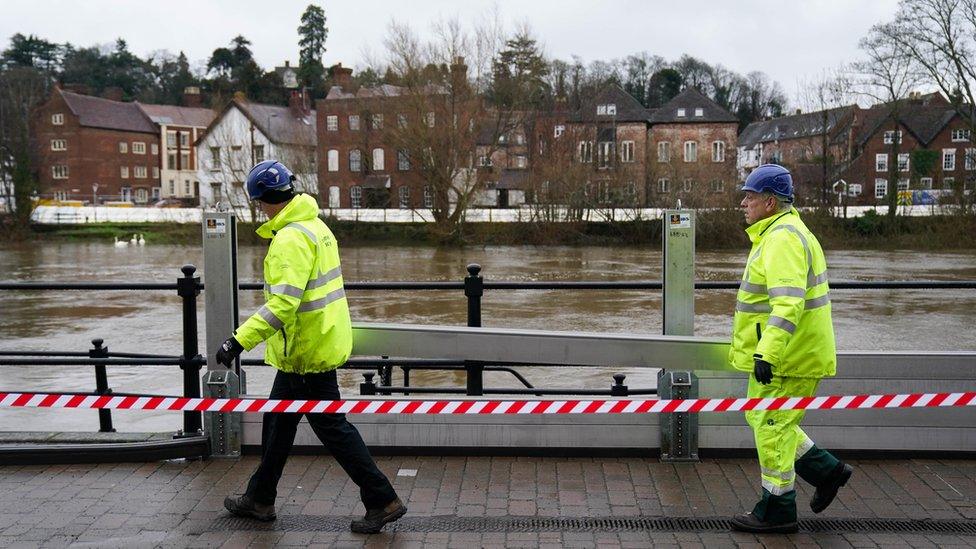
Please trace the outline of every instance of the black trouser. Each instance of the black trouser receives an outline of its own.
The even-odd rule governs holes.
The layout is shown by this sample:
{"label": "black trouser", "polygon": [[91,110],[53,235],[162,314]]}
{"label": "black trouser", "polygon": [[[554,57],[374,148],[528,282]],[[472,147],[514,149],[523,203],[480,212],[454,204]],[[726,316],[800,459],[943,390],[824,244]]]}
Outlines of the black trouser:
{"label": "black trouser", "polygon": [[[305,415],[314,432],[349,476],[360,488],[362,502],[367,509],[383,508],[397,497],[388,479],[377,467],[357,429],[347,421],[344,414],[309,413]],[[263,419],[262,456],[260,465],[250,479],[246,493],[260,504],[273,504],[277,495],[277,485],[292,447],[302,414],[296,413],[265,413]],[[329,372],[302,375],[277,371],[270,395],[270,399],[336,400],[340,398],[335,370]]]}

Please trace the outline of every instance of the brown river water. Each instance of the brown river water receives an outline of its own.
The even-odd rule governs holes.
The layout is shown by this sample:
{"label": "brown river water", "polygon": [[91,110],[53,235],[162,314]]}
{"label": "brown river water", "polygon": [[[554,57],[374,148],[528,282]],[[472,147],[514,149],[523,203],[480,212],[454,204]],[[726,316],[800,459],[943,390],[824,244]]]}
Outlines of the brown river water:
{"label": "brown river water", "polygon": [[[86,351],[93,337],[103,338],[111,350],[179,355],[182,349],[180,302],[174,291],[135,292],[0,291],[0,350]],[[347,281],[460,281],[469,262],[481,263],[486,280],[533,281],[660,280],[662,259],[660,251],[635,247],[554,247],[500,246],[439,249],[428,247],[342,247],[343,274]],[[833,290],[831,296],[839,350],[976,350],[976,290]],[[582,290],[538,291],[487,290],[483,302],[483,325],[495,327],[661,334],[661,292]],[[202,268],[201,248],[169,245],[115,248],[112,243],[42,243],[0,247],[0,281],[174,282],[180,266],[189,262]],[[831,280],[976,280],[976,252],[827,250]],[[454,325],[465,325],[466,304],[461,290],[443,291],[349,291],[348,296],[354,321]],[[33,366],[0,366],[0,391],[86,391],[95,389],[92,367]],[[655,372],[651,370],[606,368],[521,368],[521,372],[538,387],[608,388],[613,373],[626,373],[630,388],[654,387]],[[95,411],[0,409],[0,431],[97,431]],[[109,384],[115,391],[176,395],[182,391],[181,372],[175,367],[109,367]],[[735,298],[734,290],[696,292],[696,336],[728,337]],[[745,261],[745,251],[700,252],[695,262],[698,280],[738,280]],[[180,413],[117,411],[112,413],[119,431],[170,431],[182,425]],[[240,248],[240,281],[260,281],[264,247]],[[412,374],[412,385],[464,385],[463,376],[451,373]],[[248,369],[248,393],[267,394],[274,371],[266,367]],[[348,370],[340,373],[345,395],[353,394],[362,374]],[[242,317],[260,306],[260,292],[242,292]],[[487,373],[486,386],[518,386],[508,374]],[[200,324],[201,350],[205,342],[201,295]],[[260,348],[246,356],[260,359]]]}

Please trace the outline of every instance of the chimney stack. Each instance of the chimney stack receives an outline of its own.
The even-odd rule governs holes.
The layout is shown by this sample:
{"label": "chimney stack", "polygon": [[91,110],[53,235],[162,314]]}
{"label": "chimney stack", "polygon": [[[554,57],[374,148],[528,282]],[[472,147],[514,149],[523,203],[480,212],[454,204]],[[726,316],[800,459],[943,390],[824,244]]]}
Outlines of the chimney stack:
{"label": "chimney stack", "polygon": [[184,88],[182,99],[183,106],[197,108],[202,107],[202,98],[200,88],[195,86],[189,86]]}
{"label": "chimney stack", "polygon": [[337,85],[347,92],[351,89],[351,81],[353,70],[350,68],[342,67],[341,63],[338,63],[329,69],[336,86]]}
{"label": "chimney stack", "polygon": [[109,100],[121,102],[122,101],[124,92],[123,92],[122,88],[115,86],[104,88],[101,94],[101,97]]}
{"label": "chimney stack", "polygon": [[311,111],[308,100],[308,96],[304,89],[300,89],[296,90],[292,90],[289,97],[289,107],[295,116],[307,116]]}

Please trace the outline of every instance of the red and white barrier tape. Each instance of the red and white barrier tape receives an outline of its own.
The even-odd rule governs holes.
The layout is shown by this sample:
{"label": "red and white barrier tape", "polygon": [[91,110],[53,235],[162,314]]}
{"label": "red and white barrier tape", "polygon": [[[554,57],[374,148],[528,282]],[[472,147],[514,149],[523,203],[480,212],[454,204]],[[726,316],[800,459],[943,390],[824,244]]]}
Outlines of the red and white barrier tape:
{"label": "red and white barrier tape", "polygon": [[333,401],[305,400],[227,399],[130,396],[105,396],[33,393],[0,393],[0,407],[190,411],[255,413],[264,412],[315,413],[394,414],[629,414],[689,412],[730,412],[756,410],[801,410],[946,407],[976,406],[976,392],[760,398],[601,400],[337,400]]}

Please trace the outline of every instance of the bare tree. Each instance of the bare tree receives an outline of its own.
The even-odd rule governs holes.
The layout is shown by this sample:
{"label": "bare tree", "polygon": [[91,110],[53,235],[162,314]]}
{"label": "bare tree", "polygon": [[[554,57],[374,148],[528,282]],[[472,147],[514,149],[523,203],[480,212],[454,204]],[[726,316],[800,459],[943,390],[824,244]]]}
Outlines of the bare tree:
{"label": "bare tree", "polygon": [[[892,38],[914,65],[917,71],[937,86],[942,93],[951,99],[953,105],[960,116],[968,124],[971,134],[976,135],[976,32],[976,0],[902,0],[893,27]],[[965,182],[959,181],[955,190],[960,205],[967,209],[976,207],[976,198],[967,202],[964,190]]]}
{"label": "bare tree", "polygon": [[[49,90],[50,81],[40,73],[32,68],[22,67],[12,67],[0,73],[0,181],[4,182],[4,186],[12,185],[17,216],[20,226],[25,226],[32,210],[31,195],[38,190],[31,150],[30,121],[32,110],[43,101]],[[9,187],[4,193],[9,194]],[[9,198],[7,204],[10,208]]]}
{"label": "bare tree", "polygon": [[859,47],[865,56],[853,64],[853,82],[861,94],[879,103],[876,108],[885,109],[885,115],[890,124],[892,134],[889,151],[889,168],[887,202],[888,207],[887,218],[890,224],[896,216],[898,199],[898,158],[901,148],[901,123],[900,118],[903,102],[916,87],[921,84],[922,79],[912,59],[897,41],[898,29],[895,24],[879,24],[872,27],[868,35],[860,40]]}
{"label": "bare tree", "polygon": [[[796,104],[808,112],[817,113],[818,120],[814,133],[819,138],[816,146],[810,148],[807,155],[819,164],[821,178],[819,206],[826,209],[831,203],[832,181],[837,173],[839,167],[844,161],[840,150],[831,150],[832,131],[843,115],[836,110],[854,104],[854,99],[850,91],[850,85],[847,76],[837,71],[825,71],[813,79],[799,83]],[[846,218],[846,188],[842,198]]]}

